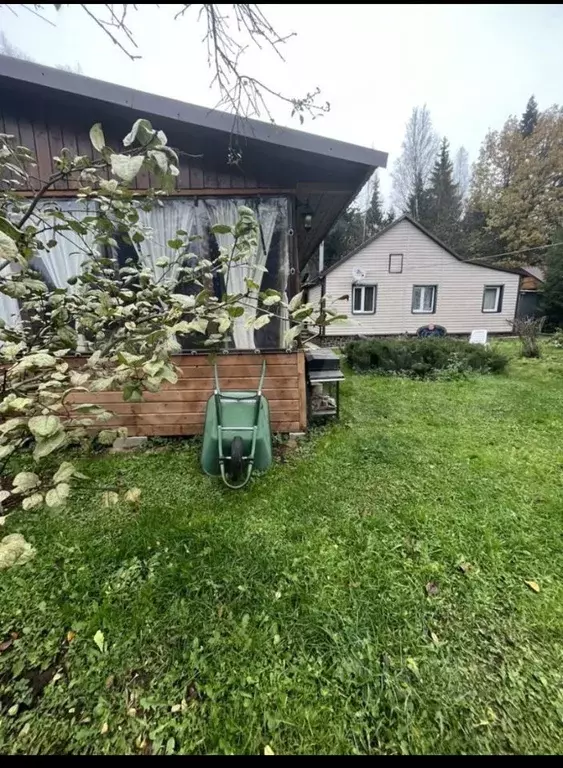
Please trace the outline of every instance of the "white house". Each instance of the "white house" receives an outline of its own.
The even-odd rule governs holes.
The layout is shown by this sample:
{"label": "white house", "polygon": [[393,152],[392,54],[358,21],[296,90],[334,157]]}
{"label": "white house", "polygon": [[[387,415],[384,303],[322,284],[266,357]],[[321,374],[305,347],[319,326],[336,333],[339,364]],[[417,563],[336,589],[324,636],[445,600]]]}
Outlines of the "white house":
{"label": "white house", "polygon": [[333,305],[347,320],[326,327],[326,336],[339,336],[414,334],[421,327],[431,324],[443,326],[449,334],[469,333],[474,329],[485,329],[491,333],[506,333],[511,331],[511,322],[515,316],[519,291],[520,273],[515,270],[484,266],[463,260],[411,217],[405,215],[375,235],[320,275],[309,288],[309,300],[317,302],[324,296],[328,302],[338,299]]}

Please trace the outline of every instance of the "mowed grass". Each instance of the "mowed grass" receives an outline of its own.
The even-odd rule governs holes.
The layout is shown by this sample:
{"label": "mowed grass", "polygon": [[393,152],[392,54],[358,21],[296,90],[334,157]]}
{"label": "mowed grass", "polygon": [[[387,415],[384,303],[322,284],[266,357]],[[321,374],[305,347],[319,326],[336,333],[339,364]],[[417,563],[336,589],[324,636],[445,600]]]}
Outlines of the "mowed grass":
{"label": "mowed grass", "polygon": [[[563,718],[563,354],[550,352],[543,361],[513,361],[508,374],[440,383],[348,375],[343,390],[341,423],[318,433],[246,491],[233,494],[199,472],[197,446],[187,444],[153,452],[85,459],[80,464],[93,480],[75,492],[68,509],[11,515],[3,532],[22,532],[38,548],[32,563],[0,573],[0,641],[19,636],[0,656],[0,753],[262,753],[268,745],[275,753],[560,753]],[[141,507],[101,508],[95,484],[112,486],[116,482],[142,488]],[[524,582],[533,580],[541,587],[537,594]]]}

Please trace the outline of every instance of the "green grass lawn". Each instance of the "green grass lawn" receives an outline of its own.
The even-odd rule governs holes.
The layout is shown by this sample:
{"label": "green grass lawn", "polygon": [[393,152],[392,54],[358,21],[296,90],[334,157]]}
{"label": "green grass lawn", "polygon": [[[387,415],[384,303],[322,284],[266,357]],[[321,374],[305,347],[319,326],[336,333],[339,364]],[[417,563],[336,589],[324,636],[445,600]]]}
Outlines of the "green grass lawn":
{"label": "green grass lawn", "polygon": [[[33,562],[0,573],[0,643],[19,636],[0,656],[0,753],[148,753],[259,753],[269,746],[276,753],[560,753],[563,716],[563,353],[551,353],[542,361],[513,361],[507,375],[455,381],[426,382],[349,375],[344,385],[342,422],[316,435],[246,491],[233,494],[199,472],[197,446],[185,444],[152,452],[85,459],[80,464],[93,480],[76,491],[67,509],[12,514],[2,533],[22,532],[38,551]],[[142,488],[141,507],[101,508],[93,482],[112,485],[117,475],[122,486]],[[540,593],[530,590],[526,580],[537,581]]]}

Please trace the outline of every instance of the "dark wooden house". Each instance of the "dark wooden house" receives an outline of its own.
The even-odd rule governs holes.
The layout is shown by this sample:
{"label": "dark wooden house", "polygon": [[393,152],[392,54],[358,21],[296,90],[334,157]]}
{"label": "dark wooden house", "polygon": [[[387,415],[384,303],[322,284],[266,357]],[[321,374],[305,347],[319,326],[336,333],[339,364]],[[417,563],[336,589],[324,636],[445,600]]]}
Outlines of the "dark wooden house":
{"label": "dark wooden house", "polygon": [[[37,177],[47,179],[53,171],[52,160],[65,147],[80,154],[93,154],[88,133],[93,123],[102,123],[107,143],[118,151],[135,118],[144,117],[166,133],[169,142],[180,154],[180,173],[162,211],[147,222],[157,233],[172,224],[203,236],[204,247],[229,246],[228,242],[211,243],[210,226],[218,221],[231,223],[240,203],[255,208],[261,227],[261,263],[268,271],[260,273],[261,288],[274,287],[291,296],[299,290],[299,275],[337,218],[377,167],[386,167],[386,153],[254,120],[236,120],[232,115],[5,56],[0,56],[0,131],[16,136],[19,143],[29,147],[37,157]],[[272,399],[273,424],[282,431],[304,429],[304,370],[297,353],[280,358],[284,319],[257,331],[235,330],[231,345],[234,354],[253,353],[252,364],[247,359],[231,360],[233,386],[252,385],[257,361],[256,351],[272,357],[265,389]],[[115,409],[133,434],[189,434],[200,430],[204,402],[211,389],[208,366],[194,375],[188,371],[190,357],[180,360],[188,386],[168,396],[166,391],[148,397],[146,404],[116,403]],[[61,253],[51,252],[42,265],[45,277],[64,288],[73,268],[62,247]],[[76,195],[76,183],[62,180],[47,194],[64,206],[72,203]],[[139,174],[134,185],[140,193],[152,185],[149,173]],[[161,254],[155,244],[152,254],[147,254],[148,266]],[[233,153],[240,159],[233,163]]]}
{"label": "dark wooden house", "polygon": [[541,301],[543,293],[545,278],[545,271],[542,267],[536,266],[525,266],[520,268],[521,275],[520,289],[517,313],[517,317],[522,317],[537,316],[541,314]]}

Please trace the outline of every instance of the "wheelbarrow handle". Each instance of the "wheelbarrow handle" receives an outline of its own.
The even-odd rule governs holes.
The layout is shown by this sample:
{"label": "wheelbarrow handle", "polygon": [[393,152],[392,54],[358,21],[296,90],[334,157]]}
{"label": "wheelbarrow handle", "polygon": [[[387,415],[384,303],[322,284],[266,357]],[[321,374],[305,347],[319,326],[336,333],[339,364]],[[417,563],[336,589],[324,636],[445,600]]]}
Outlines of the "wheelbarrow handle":
{"label": "wheelbarrow handle", "polygon": [[259,398],[262,394],[263,385],[265,377],[266,367],[266,362],[264,359],[262,362],[261,372],[257,393]]}

